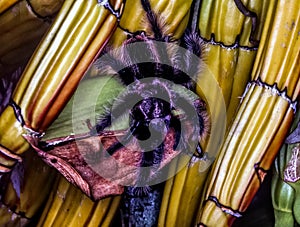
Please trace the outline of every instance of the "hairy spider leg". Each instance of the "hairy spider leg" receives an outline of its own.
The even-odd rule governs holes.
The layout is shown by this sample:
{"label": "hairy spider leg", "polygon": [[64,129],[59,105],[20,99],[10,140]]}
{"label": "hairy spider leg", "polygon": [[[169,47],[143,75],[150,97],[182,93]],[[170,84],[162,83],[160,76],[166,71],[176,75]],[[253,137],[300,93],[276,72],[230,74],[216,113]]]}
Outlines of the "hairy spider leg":
{"label": "hairy spider leg", "polygon": [[[151,151],[143,152],[140,167],[144,169],[141,170],[143,171],[139,171],[139,172],[136,185],[146,185],[141,187],[139,186],[134,187],[137,192],[140,190],[144,191],[148,191],[151,190],[151,186],[147,185],[148,184],[151,173],[151,172],[155,173],[158,168],[161,161],[163,157],[164,147],[164,143],[161,143],[159,146],[152,150]],[[148,168],[143,168],[144,167],[150,167]]]}
{"label": "hairy spider leg", "polygon": [[141,0],[141,5],[142,3],[143,8],[145,11],[148,19],[150,23],[152,29],[150,29],[154,32],[154,36],[155,40],[163,40],[163,37],[165,37],[162,33],[161,27],[157,19],[157,17],[153,11],[152,12],[151,6],[148,0]]}
{"label": "hairy spider leg", "polygon": [[[131,39],[129,43],[120,48],[108,51],[101,57],[101,61],[98,61],[94,64],[105,73],[111,75],[118,75],[124,84],[128,85],[141,79],[151,77],[164,77],[164,71],[172,75],[173,71],[169,65],[167,69],[159,63],[161,58],[169,59],[168,53],[161,50],[157,47],[157,44],[145,37],[145,39],[139,39],[144,48],[141,51],[140,48],[130,48],[130,44],[138,41]],[[135,64],[134,62],[140,62],[140,58],[149,59],[149,62]]]}
{"label": "hairy spider leg", "polygon": [[[180,136],[185,135],[192,134],[192,140],[197,141],[196,151],[198,156],[202,156],[203,152],[200,143],[200,139],[205,136],[208,132],[207,133],[208,124],[207,126],[208,118],[205,106],[203,101],[199,98],[192,101],[185,98],[178,94],[179,95],[175,95],[172,97],[176,100],[175,103],[180,103],[180,106],[176,106],[176,108],[182,109],[184,112],[184,119],[181,121],[184,125],[185,121],[187,123],[191,122],[192,131],[186,131],[185,127],[182,127],[182,131]],[[181,148],[180,146],[179,149],[183,151],[185,150],[188,151],[188,146],[187,142],[185,138],[182,138]],[[178,146],[178,143],[175,145]],[[195,117],[195,113],[196,111],[196,115]],[[193,152],[194,154],[194,151],[190,151]]]}
{"label": "hairy spider leg", "polygon": [[[187,55],[185,56],[187,60],[185,61],[189,62],[191,58],[191,54],[193,54],[201,58],[202,58],[203,49],[204,43],[203,45],[203,41],[199,35],[198,32],[193,32],[189,30],[186,30],[181,39],[181,46],[185,49],[189,50],[191,52],[187,52]],[[192,64],[189,64],[189,68],[190,66]],[[196,63],[195,61],[194,63]]]}
{"label": "hairy spider leg", "polygon": [[[154,34],[154,40],[146,36],[145,32],[138,32],[129,37],[123,48],[113,55],[108,54],[108,58],[103,65],[105,69],[105,64],[108,63],[115,71],[118,72],[123,82],[127,85],[138,79],[156,76],[161,77],[182,85],[194,91],[195,87],[195,81],[197,78],[200,66],[200,59],[195,61],[190,55],[194,54],[199,57],[201,57],[203,46],[202,40],[198,34],[198,33],[187,30],[184,34],[179,43],[178,41],[171,41],[171,36],[163,33],[165,33],[162,28],[168,26],[162,21],[158,20],[156,15],[152,10],[148,0],[141,0],[142,5],[146,13],[149,22]],[[170,51],[162,45],[157,46],[157,43],[152,40],[158,41],[171,42],[175,44],[179,44],[184,48],[190,51],[183,54],[179,51],[178,47],[174,44]],[[144,51],[135,51],[134,49],[128,50],[125,46],[137,42],[142,42],[146,44],[146,47]],[[136,56],[143,55],[150,57],[152,64],[132,64],[136,58]],[[178,69],[186,69],[188,76]],[[160,64],[161,60],[168,61],[166,65]],[[170,65],[175,66],[176,67],[170,67]]]}
{"label": "hairy spider leg", "polygon": [[[120,75],[124,82],[128,79],[128,73],[132,73],[136,79],[156,76],[172,81],[177,84],[182,85],[191,90],[195,90],[195,86],[197,78],[201,69],[202,60],[200,59],[203,47],[203,42],[198,34],[190,32],[186,32],[183,37],[180,44],[182,48],[180,48],[178,42],[173,41],[172,44],[178,44],[178,45],[168,45],[170,46],[160,45],[144,35],[142,36],[134,36],[128,40],[127,45],[136,42],[141,42],[145,43],[145,47],[142,52],[138,51],[127,52],[125,46],[123,53],[118,55],[127,56],[128,59],[135,59],[142,54],[146,56],[150,59],[151,63],[140,63],[131,68],[119,72]],[[171,43],[171,41],[167,39],[166,43]],[[183,52],[183,48],[189,50]],[[182,68],[186,73],[182,72]],[[164,64],[159,63],[164,61]]]}
{"label": "hairy spider leg", "polygon": [[[169,78],[177,84],[180,84],[190,90],[195,91],[197,78],[201,70],[203,61],[202,62],[203,42],[198,33],[192,32],[187,30],[183,35],[180,41],[181,48],[174,49],[172,64],[174,67],[173,78]],[[185,51],[182,50],[185,49]]]}
{"label": "hairy spider leg", "polygon": [[[178,44],[178,42],[172,39],[171,35],[166,34],[168,29],[166,29],[168,26],[166,22],[162,19],[158,19],[155,13],[152,11],[150,3],[148,0],[141,0],[142,7],[146,13],[147,18],[150,26],[154,34],[154,38],[147,37],[144,31],[138,34],[133,34],[133,36],[128,39],[126,43],[143,42],[147,43],[147,51],[146,55],[151,57],[152,66],[152,72],[154,71],[153,75],[161,75],[160,77],[164,78],[169,79],[169,76],[165,77],[164,73],[165,74],[173,75],[174,71],[169,69],[172,64],[169,54],[170,50],[168,50],[169,46],[164,45],[160,45],[157,41],[161,41],[161,42]],[[160,64],[164,60],[165,65]],[[143,72],[146,73],[150,71],[146,70]],[[136,54],[141,54],[140,52]],[[139,75],[144,75],[143,73]],[[169,66],[166,68],[164,67]]]}
{"label": "hairy spider leg", "polygon": [[[101,69],[102,73],[102,74],[106,74],[115,76],[120,76],[120,78],[125,85],[128,85],[132,83],[137,80],[137,76],[135,75],[139,74],[138,68],[137,68],[133,65],[131,60],[128,56],[128,51],[125,45],[123,48],[111,50],[110,51],[108,47],[103,53],[103,56],[101,56],[101,61],[97,61],[95,62],[95,66],[100,69]],[[132,75],[133,76],[128,76],[128,75]],[[128,67],[131,66],[133,67]]]}
{"label": "hairy spider leg", "polygon": [[[125,45],[119,49],[110,51],[103,57],[102,62],[98,62],[98,67],[102,69],[108,68],[107,66],[111,67],[112,71],[114,71],[109,73],[119,75],[124,84],[128,85],[137,80],[150,77],[160,77],[172,81],[177,84],[180,84],[191,90],[195,90],[195,83],[201,67],[201,60],[197,58],[192,58],[191,55],[201,56],[203,45],[201,39],[197,33],[186,32],[183,37],[180,45],[184,48],[189,50],[183,53],[181,48],[179,47],[179,42],[172,42],[174,44],[178,44],[169,46],[160,45],[156,42],[142,33],[135,34],[127,40]],[[140,42],[144,44],[143,52],[136,48],[128,49],[128,45],[136,42]],[[139,60],[142,54],[149,59],[149,62],[134,64],[138,58]],[[187,74],[183,73],[180,69],[185,69]],[[164,42],[171,42],[170,40],[164,40]],[[161,64],[160,62],[164,62],[166,64]]]}
{"label": "hairy spider leg", "polygon": [[[117,99],[113,101],[115,105],[111,108],[115,108],[114,109],[108,108],[106,109],[106,113],[99,119],[94,129],[98,132],[102,132],[106,128],[110,126],[111,126],[113,120],[117,119],[123,115],[126,111],[130,111],[131,108],[135,105],[136,101],[137,100],[141,100],[144,98],[135,90],[128,90],[124,91],[126,92],[121,99]],[[113,110],[113,114],[112,116],[112,112]]]}
{"label": "hairy spider leg", "polygon": [[[135,90],[126,90],[126,96],[121,99],[115,100],[115,102],[117,102],[115,106],[114,104],[113,114],[111,110],[107,108],[107,109],[105,114],[98,121],[95,127],[91,130],[91,134],[98,134],[105,130],[105,128],[111,126],[112,122],[120,117],[127,111],[129,112],[131,108],[135,105],[136,100],[140,100],[143,99],[139,93]],[[106,151],[111,155],[118,150],[128,143],[129,143],[132,138],[133,133],[135,133],[135,130],[129,130],[123,138],[121,142],[119,141],[110,146]]]}
{"label": "hairy spider leg", "polygon": [[[150,178],[151,172],[155,174],[163,158],[163,156],[165,148],[165,138],[161,138],[164,136],[162,132],[163,130],[158,127],[155,134],[161,134],[155,137],[157,138],[155,138],[151,137],[151,141],[150,141],[155,147],[151,150],[148,151],[144,150],[141,141],[138,141],[142,150],[142,156],[140,166],[142,169],[139,173],[138,176],[136,185],[143,185],[148,183]],[[133,189],[137,194],[141,194],[141,192],[146,192],[150,190],[151,190],[151,186],[147,186],[140,187],[138,186]],[[170,121],[164,119],[165,126],[167,127],[167,131],[169,131],[170,127]],[[158,146],[156,144],[160,143]],[[144,167],[149,167],[147,168],[143,168]],[[151,127],[150,124],[149,127]],[[153,129],[152,132],[153,134]]]}

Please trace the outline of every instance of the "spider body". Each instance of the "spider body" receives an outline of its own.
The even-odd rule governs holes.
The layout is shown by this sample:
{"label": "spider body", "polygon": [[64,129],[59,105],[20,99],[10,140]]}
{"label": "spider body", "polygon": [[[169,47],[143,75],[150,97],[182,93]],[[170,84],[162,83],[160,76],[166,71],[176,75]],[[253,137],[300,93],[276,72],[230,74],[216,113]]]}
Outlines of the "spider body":
{"label": "spider body", "polygon": [[157,98],[151,97],[144,99],[138,103],[133,108],[130,112],[130,129],[133,135],[139,140],[145,140],[149,138],[151,134],[149,128],[150,124],[152,125],[153,129],[157,130],[161,129],[160,125],[161,121],[158,120],[163,120],[163,124],[164,123],[170,127],[170,121],[172,116],[170,113],[171,111],[170,107],[166,101],[157,99]]}
{"label": "spider body", "polygon": [[[98,133],[103,131],[109,126],[125,112],[129,111],[129,129],[123,140],[112,145],[107,151],[111,155],[134,138],[137,139],[142,151],[141,167],[149,167],[153,168],[140,173],[135,186],[142,187],[147,183],[151,171],[157,169],[163,157],[165,146],[166,136],[169,131],[173,130],[175,139],[173,149],[181,151],[189,150],[188,134],[192,141],[196,142],[196,146],[192,152],[195,150],[202,156],[202,151],[199,142],[201,138],[207,133],[208,120],[205,104],[199,97],[193,98],[183,94],[177,90],[176,86],[180,86],[191,91],[195,91],[196,83],[195,81],[201,69],[202,60],[199,58],[192,58],[193,54],[201,58],[202,46],[202,41],[196,33],[186,32],[181,40],[174,40],[171,35],[163,33],[162,28],[166,25],[158,19],[151,9],[148,1],[141,0],[149,21],[149,25],[153,31],[153,36],[148,36],[143,31],[129,35],[122,47],[116,50],[108,50],[96,64],[99,69],[102,73],[116,75],[128,88],[115,102],[114,108],[110,108],[105,115],[100,118],[95,128]],[[143,44],[143,48],[134,49],[126,48],[137,43]],[[145,62],[135,62],[140,56],[144,56],[149,60]],[[192,127],[183,127],[183,122],[189,122]],[[184,48],[188,50],[183,54],[179,48]],[[157,41],[172,45],[160,45]]]}

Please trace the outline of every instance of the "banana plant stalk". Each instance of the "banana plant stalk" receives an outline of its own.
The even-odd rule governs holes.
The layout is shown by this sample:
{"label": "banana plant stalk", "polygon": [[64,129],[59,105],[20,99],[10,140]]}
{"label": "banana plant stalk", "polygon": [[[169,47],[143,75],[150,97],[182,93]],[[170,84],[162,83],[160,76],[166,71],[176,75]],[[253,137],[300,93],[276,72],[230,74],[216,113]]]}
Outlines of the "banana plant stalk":
{"label": "banana plant stalk", "polygon": [[0,117],[0,150],[3,157],[1,162],[0,169],[1,173],[9,172],[15,162],[21,159],[17,157],[29,148],[29,144],[23,135],[38,138],[42,137],[44,132],[50,124],[54,121],[74,92],[79,82],[90,65],[97,55],[102,49],[116,28],[119,17],[121,13],[123,4],[121,0],[111,1],[113,2],[91,0],[83,1],[67,0],[62,7],[53,24],[39,45],[23,73],[17,86],[10,98],[9,105],[5,108]]}
{"label": "banana plant stalk", "polygon": [[251,201],[262,182],[266,172],[270,167],[288,132],[295,115],[300,88],[300,56],[299,52],[300,46],[299,32],[300,26],[300,6],[298,1],[272,1],[276,8],[275,13],[269,9],[260,44],[252,73],[252,81],[248,85],[243,96],[240,107],[219,154],[214,164],[208,180],[204,205],[200,210],[197,220],[197,225],[214,226],[230,226],[236,218],[241,217]]}
{"label": "banana plant stalk", "polygon": [[[63,1],[52,0],[48,0],[46,6],[44,1],[29,1],[23,0],[18,2],[0,14],[0,44],[1,42],[0,51],[0,77],[9,76],[20,67],[24,69],[24,67],[32,55],[39,42],[50,27],[63,3]],[[3,3],[10,2],[7,0],[2,0]]]}
{"label": "banana plant stalk", "polygon": [[56,180],[56,182],[53,186],[53,189],[48,198],[48,200],[38,221],[37,226],[41,227],[44,226],[91,226],[89,227],[98,226],[110,226],[113,219],[118,209],[121,198],[120,196],[111,197],[94,202],[85,195],[77,188],[70,184],[63,176],[59,175]]}
{"label": "banana plant stalk", "polygon": [[4,12],[6,10],[19,1],[20,0],[1,0],[0,3],[0,13]]}
{"label": "banana plant stalk", "polygon": [[[16,164],[12,170],[11,174],[4,178],[8,183],[0,186],[6,186],[3,192],[0,204],[0,214],[1,212],[0,226],[21,226],[22,224],[29,223],[33,220],[38,212],[42,209],[45,202],[49,196],[49,194],[53,189],[54,180],[57,175],[56,171],[45,164],[37,155],[33,149],[31,149],[24,153],[22,162]],[[9,176],[9,179],[5,178]]]}

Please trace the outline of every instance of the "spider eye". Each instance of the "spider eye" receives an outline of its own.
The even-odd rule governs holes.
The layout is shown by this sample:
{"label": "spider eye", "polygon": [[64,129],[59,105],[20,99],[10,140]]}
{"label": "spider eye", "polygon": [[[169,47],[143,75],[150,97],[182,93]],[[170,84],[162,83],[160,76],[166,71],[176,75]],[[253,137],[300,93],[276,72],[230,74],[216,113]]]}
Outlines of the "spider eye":
{"label": "spider eye", "polygon": [[167,102],[161,99],[157,98],[148,98],[143,100],[138,103],[132,108],[131,113],[132,120],[137,120],[146,121],[149,123],[151,119],[158,118],[164,118],[170,114],[171,112],[170,104]]}

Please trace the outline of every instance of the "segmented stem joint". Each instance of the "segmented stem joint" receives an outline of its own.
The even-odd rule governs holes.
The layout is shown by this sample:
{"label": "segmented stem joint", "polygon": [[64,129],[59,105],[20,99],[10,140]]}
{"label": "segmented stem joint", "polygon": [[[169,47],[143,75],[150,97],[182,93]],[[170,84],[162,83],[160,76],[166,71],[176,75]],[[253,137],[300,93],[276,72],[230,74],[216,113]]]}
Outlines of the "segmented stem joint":
{"label": "segmented stem joint", "polygon": [[262,87],[267,90],[271,91],[272,94],[280,97],[287,101],[289,104],[294,113],[296,113],[297,109],[297,103],[296,99],[294,102],[287,94],[287,92],[286,87],[284,90],[280,90],[278,87],[277,83],[275,83],[272,85],[270,85],[264,82],[263,83],[259,77],[257,80],[252,81],[247,84],[245,91],[241,98],[241,103],[247,94],[249,90],[252,85]]}
{"label": "segmented stem joint", "polygon": [[233,216],[238,218],[242,217],[242,214],[239,212],[235,210],[230,207],[224,205],[220,203],[218,199],[214,196],[210,196],[209,195],[208,200],[213,202],[217,205],[216,206],[220,208],[224,213],[229,214]]}
{"label": "segmented stem joint", "polygon": [[121,15],[120,11],[117,11],[114,9],[113,8],[109,1],[110,0],[97,0],[98,4],[105,7],[105,9],[109,10],[118,20],[120,19]]}
{"label": "segmented stem joint", "polygon": [[227,45],[220,41],[216,41],[215,39],[215,35],[216,34],[212,33],[210,39],[206,39],[202,37],[201,37],[204,42],[212,45],[219,46],[222,48],[229,50],[237,49],[240,48],[241,50],[252,51],[257,51],[258,47],[256,46],[253,47],[245,46],[240,45],[239,42],[240,37],[238,35],[236,38],[235,42],[233,44],[229,45]]}

